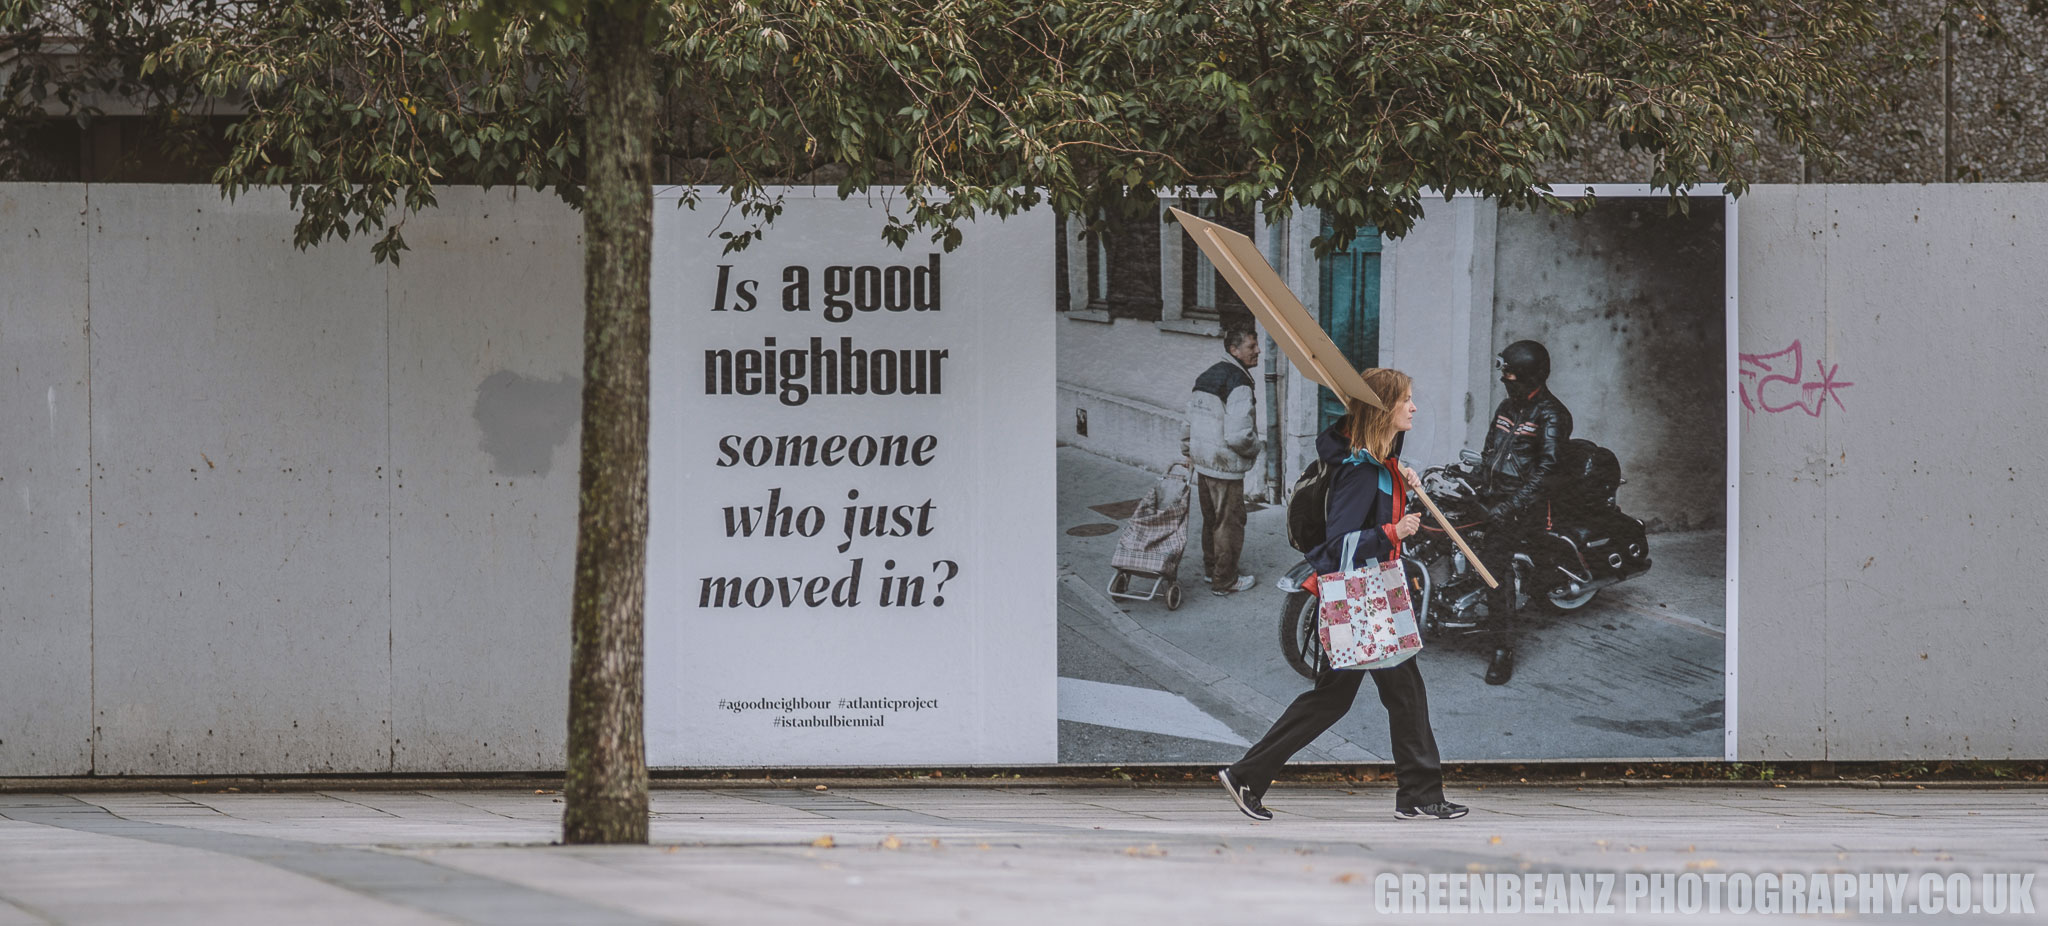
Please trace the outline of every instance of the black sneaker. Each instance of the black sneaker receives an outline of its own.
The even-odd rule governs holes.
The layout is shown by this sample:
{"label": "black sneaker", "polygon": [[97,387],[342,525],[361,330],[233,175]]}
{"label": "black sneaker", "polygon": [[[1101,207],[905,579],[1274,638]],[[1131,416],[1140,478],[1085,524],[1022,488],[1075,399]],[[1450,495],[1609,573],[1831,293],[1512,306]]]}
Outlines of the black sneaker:
{"label": "black sneaker", "polygon": [[1447,801],[1411,807],[1397,807],[1394,812],[1397,819],[1406,820],[1447,820],[1461,818],[1469,813],[1469,807]]}
{"label": "black sneaker", "polygon": [[1252,819],[1262,821],[1271,821],[1274,815],[1263,806],[1260,797],[1251,793],[1249,788],[1235,783],[1227,767],[1217,773],[1218,779],[1229,794],[1239,810]]}

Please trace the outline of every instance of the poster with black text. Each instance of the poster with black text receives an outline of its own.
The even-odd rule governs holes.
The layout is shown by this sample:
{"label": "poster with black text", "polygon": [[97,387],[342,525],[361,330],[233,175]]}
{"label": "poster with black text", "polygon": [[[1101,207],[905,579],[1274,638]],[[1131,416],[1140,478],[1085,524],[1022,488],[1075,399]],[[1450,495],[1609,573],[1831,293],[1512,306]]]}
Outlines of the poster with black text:
{"label": "poster with black text", "polygon": [[829,189],[791,189],[764,240],[727,254],[720,233],[745,228],[714,190],[695,208],[679,207],[680,192],[658,192],[655,221],[647,634],[648,756],[653,766],[736,766],[1038,763],[1056,760],[1053,528],[1054,471],[1043,438],[1053,414],[1053,280],[1041,261],[1015,259],[1043,248],[1053,224],[1045,213],[971,223],[951,253],[917,235],[901,250],[882,240],[891,197],[838,199]]}

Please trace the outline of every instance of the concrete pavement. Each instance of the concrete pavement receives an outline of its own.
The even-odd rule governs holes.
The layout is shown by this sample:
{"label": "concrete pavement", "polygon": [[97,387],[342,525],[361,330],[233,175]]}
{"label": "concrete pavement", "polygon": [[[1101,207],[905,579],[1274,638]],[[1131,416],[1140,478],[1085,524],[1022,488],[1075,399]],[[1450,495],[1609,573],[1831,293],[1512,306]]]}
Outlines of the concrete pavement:
{"label": "concrete pavement", "polygon": [[[919,786],[707,786],[654,792],[652,847],[555,847],[561,806],[555,793],[478,790],[0,794],[0,924],[542,923],[891,923],[1356,923],[1373,919],[1378,874],[1879,872],[2039,872],[2048,866],[2048,790],[1755,785],[1458,787],[1450,794],[1476,808],[1465,820],[1409,824],[1389,818],[1390,787],[1278,784],[1268,799],[1278,819],[1258,824],[1241,817],[1211,781],[1179,787]],[[1615,922],[1768,920],[1767,916],[1604,916]],[[1443,914],[1392,917],[1400,922],[1498,921],[1498,916]],[[1840,918],[1890,922],[1907,916],[1851,913]],[[2006,914],[1988,922],[2042,922],[2042,917]],[[2048,906],[2047,878],[2032,903]]]}

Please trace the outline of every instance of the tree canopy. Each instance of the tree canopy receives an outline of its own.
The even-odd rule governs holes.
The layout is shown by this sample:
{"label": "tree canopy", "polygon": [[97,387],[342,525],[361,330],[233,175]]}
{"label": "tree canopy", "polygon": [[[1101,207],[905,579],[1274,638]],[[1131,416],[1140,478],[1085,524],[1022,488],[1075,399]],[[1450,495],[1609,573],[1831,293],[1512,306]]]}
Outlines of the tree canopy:
{"label": "tree canopy", "polygon": [[[743,246],[775,212],[775,184],[822,181],[848,194],[877,185],[908,186],[904,208],[882,233],[899,243],[920,232],[955,243],[962,218],[1048,201],[1063,213],[1090,218],[1158,191],[1184,191],[1279,213],[1317,206],[1342,239],[1360,224],[1402,234],[1433,194],[1478,193],[1520,206],[1546,198],[1545,176],[1599,125],[1653,155],[1649,182],[1669,189],[1724,181],[1740,191],[1760,144],[1786,144],[1817,160],[1866,98],[1857,52],[1875,40],[1870,0],[1486,0],[989,0],[682,2],[655,3],[656,182],[723,187],[740,207],[732,232]],[[244,111],[216,179],[229,193],[255,185],[289,185],[302,212],[299,243],[374,232],[380,258],[399,255],[405,211],[429,207],[442,183],[521,184],[579,201],[586,39],[539,3],[529,13],[479,18],[477,3],[401,4],[392,0],[300,0],[134,4],[109,0],[4,0],[15,27],[32,16],[123,23],[115,70],[197,92],[166,95],[160,109],[193,106],[199,98]]]}

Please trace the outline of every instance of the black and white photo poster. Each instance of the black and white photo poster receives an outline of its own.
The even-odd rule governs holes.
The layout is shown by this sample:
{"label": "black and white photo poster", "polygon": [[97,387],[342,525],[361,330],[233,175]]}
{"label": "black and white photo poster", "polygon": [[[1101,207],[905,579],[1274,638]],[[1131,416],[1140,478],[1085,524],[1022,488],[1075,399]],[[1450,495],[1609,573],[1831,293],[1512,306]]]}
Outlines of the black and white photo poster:
{"label": "black and white photo poster", "polygon": [[1053,416],[1053,280],[1037,254],[1053,231],[1049,213],[975,222],[951,253],[917,235],[901,250],[882,240],[889,197],[839,199],[829,190],[790,190],[766,238],[729,254],[719,233],[741,227],[715,190],[696,208],[679,208],[679,192],[658,195],[655,221],[647,636],[648,757],[654,766],[711,766],[1034,763],[1055,761],[1054,468],[1043,439]]}
{"label": "black and white photo poster", "polygon": [[[1057,431],[1061,564],[1060,761],[1072,763],[1226,763],[1240,756],[1311,683],[1321,656],[1316,598],[1301,588],[1303,556],[1289,543],[1286,498],[1345,409],[1297,371],[1182,229],[1163,220],[1171,205],[1249,235],[1354,367],[1405,370],[1417,410],[1400,452],[1458,528],[1518,590],[1512,603],[1493,593],[1437,524],[1426,522],[1402,549],[1425,650],[1418,656],[1437,742],[1446,762],[1720,757],[1728,740],[1733,614],[1730,457],[1737,442],[1728,234],[1735,207],[1717,192],[1691,197],[1685,210],[1647,189],[1609,188],[1583,213],[1508,209],[1474,196],[1427,203],[1427,214],[1400,239],[1366,228],[1342,248],[1319,253],[1312,243],[1330,229],[1309,211],[1270,224],[1253,211],[1202,200],[1170,200],[1090,241],[1071,226],[1045,246],[1060,267]],[[1180,598],[1153,595],[1154,575],[1115,566],[1119,540],[1160,492],[1188,499],[1184,547],[1160,583]],[[1391,758],[1385,715],[1365,702],[1296,756],[1303,762],[1379,762]],[[1243,498],[1241,521],[1219,503],[1213,519],[1170,472],[1193,451],[1211,484]],[[1234,434],[1225,454],[1182,442],[1187,433]],[[1210,569],[1203,536],[1214,519],[1217,563]]]}

